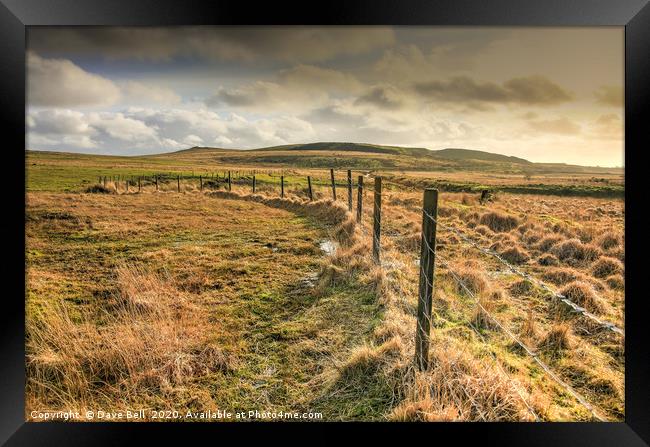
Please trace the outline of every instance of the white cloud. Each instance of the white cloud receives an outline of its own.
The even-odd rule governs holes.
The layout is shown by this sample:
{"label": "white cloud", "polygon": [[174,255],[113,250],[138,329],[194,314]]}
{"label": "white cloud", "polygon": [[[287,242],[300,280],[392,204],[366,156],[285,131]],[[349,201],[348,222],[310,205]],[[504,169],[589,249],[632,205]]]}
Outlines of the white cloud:
{"label": "white cloud", "polygon": [[28,127],[28,147],[35,150],[39,148],[65,150],[80,148],[99,148],[106,152],[123,153],[137,148],[145,152],[152,153],[213,144],[233,148],[253,148],[309,140],[315,137],[314,129],[309,122],[292,116],[280,116],[272,118],[256,119],[233,113],[224,117],[206,109],[191,110],[185,109],[156,109],[131,108],[118,112],[82,112],[62,109],[33,110],[25,119],[34,125]]}
{"label": "white cloud", "polygon": [[87,72],[67,59],[45,59],[32,52],[27,53],[27,92],[28,104],[32,106],[52,106],[59,107],[112,105],[120,98],[120,89],[111,81],[98,75]]}
{"label": "white cloud", "polygon": [[120,84],[126,102],[137,104],[150,104],[173,105],[181,102],[181,97],[170,88],[142,83],[143,82],[131,81],[127,81]]}
{"label": "white cloud", "polygon": [[134,141],[136,142],[156,140],[157,136],[156,128],[148,126],[142,121],[124,116],[124,114],[120,113],[102,112],[104,113],[92,113],[87,116],[88,122],[93,128],[106,133],[113,138],[125,141]]}

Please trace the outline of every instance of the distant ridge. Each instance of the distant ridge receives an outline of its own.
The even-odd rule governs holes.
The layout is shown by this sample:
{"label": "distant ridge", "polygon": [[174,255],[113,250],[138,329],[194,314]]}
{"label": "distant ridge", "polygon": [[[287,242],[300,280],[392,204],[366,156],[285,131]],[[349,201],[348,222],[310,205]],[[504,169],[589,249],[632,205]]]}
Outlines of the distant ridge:
{"label": "distant ridge", "polygon": [[[523,158],[498,154],[485,151],[457,148],[448,148],[440,150],[433,150],[417,147],[410,147],[390,146],[361,143],[337,142],[317,142],[313,143],[285,145],[242,150],[248,152],[315,151],[350,152],[389,154],[447,160],[471,160],[525,164],[533,163]],[[240,151],[236,149],[228,149],[204,147],[194,147],[189,149],[182,150],[173,153],[180,153],[194,151]]]}

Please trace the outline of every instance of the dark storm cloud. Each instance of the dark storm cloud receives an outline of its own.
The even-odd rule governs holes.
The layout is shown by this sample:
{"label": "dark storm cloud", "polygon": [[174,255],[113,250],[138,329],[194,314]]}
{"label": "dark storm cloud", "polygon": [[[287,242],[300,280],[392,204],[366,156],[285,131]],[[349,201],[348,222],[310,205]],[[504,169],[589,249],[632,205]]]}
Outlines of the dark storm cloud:
{"label": "dark storm cloud", "polygon": [[394,31],[387,27],[368,27],[361,32],[356,28],[332,27],[183,27],[161,28],[124,27],[59,28],[44,27],[29,29],[28,48],[40,54],[95,55],[117,59],[168,60],[180,55],[198,56],[203,59],[256,61],[260,59],[302,61],[318,61],[327,60],[342,54],[356,54],[393,44],[395,40]]}
{"label": "dark storm cloud", "polygon": [[573,95],[569,92],[545,77],[539,76],[520,77],[511,79],[501,84],[490,82],[483,82],[477,81],[467,76],[457,76],[445,81],[438,80],[427,82],[417,83],[414,87],[417,93],[432,99],[448,102],[476,102],[499,103],[516,103],[532,105],[552,105],[567,102],[573,99]]}
{"label": "dark storm cloud", "polygon": [[399,94],[392,89],[387,87],[374,87],[368,92],[355,100],[355,105],[369,105],[388,110],[396,110],[403,107],[403,102],[400,98]]}

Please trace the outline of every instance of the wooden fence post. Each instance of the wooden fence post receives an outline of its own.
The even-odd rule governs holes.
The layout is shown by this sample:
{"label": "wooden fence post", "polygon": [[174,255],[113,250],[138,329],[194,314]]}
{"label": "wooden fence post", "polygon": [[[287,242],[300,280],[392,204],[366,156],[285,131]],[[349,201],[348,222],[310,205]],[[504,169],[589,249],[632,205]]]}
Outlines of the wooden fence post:
{"label": "wooden fence post", "polygon": [[434,277],[436,238],[436,227],[438,196],[438,190],[429,188],[424,191],[421,245],[419,287],[419,294],[417,316],[415,359],[417,367],[421,371],[427,370],[429,365],[429,351],[432,303],[434,288]]}
{"label": "wooden fence post", "polygon": [[281,198],[284,198],[284,177],[285,176],[281,175]]}
{"label": "wooden fence post", "polygon": [[228,171],[228,191],[231,191],[231,173],[232,172]]}
{"label": "wooden fence post", "polygon": [[374,210],[373,217],[374,222],[373,229],[373,258],[376,264],[380,264],[380,255],[381,213],[381,202],[382,186],[381,177],[375,177],[374,202]]}
{"label": "wooden fence post", "polygon": [[253,195],[256,191],[256,177],[257,176],[253,175],[252,182],[252,189]]}
{"label": "wooden fence post", "polygon": [[103,185],[105,189],[107,185],[107,180],[105,175],[103,178]]}
{"label": "wooden fence post", "polygon": [[155,181],[156,191],[160,190],[159,189],[158,180],[158,175],[155,175]]}
{"label": "wooden fence post", "polygon": [[140,176],[138,176],[138,192],[141,192],[141,183],[142,177]]}
{"label": "wooden fence post", "polygon": [[203,189],[203,184],[202,177],[200,174],[199,178],[200,182],[200,191],[204,190]]}
{"label": "wooden fence post", "polygon": [[334,169],[330,169],[331,179],[332,192],[333,200],[335,201],[337,200],[336,193],[336,187],[335,182]]}
{"label": "wooden fence post", "polygon": [[126,190],[127,194],[128,193],[129,187],[129,180],[127,180],[129,179],[125,180]]}
{"label": "wooden fence post", "polygon": [[313,194],[311,181],[311,177],[309,176],[307,176],[308,186],[308,192],[310,201],[313,201]]}
{"label": "wooden fence post", "polygon": [[180,175],[177,175],[177,192],[181,193],[180,192]]}
{"label": "wooden fence post", "polygon": [[361,225],[362,218],[363,196],[363,176],[359,176],[358,179],[358,187],[357,208],[357,223]]}
{"label": "wooden fence post", "polygon": [[352,213],[352,201],[353,203],[352,196],[352,177],[351,170],[347,170],[347,178],[348,198],[348,211]]}

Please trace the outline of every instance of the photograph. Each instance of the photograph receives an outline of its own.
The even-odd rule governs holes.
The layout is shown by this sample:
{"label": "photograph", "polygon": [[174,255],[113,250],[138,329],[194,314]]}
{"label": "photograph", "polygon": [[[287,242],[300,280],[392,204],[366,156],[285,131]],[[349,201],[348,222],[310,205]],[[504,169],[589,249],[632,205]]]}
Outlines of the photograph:
{"label": "photograph", "polygon": [[626,422],[626,230],[625,143],[626,26],[275,25],[25,26],[24,422],[45,422],[388,422]]}

